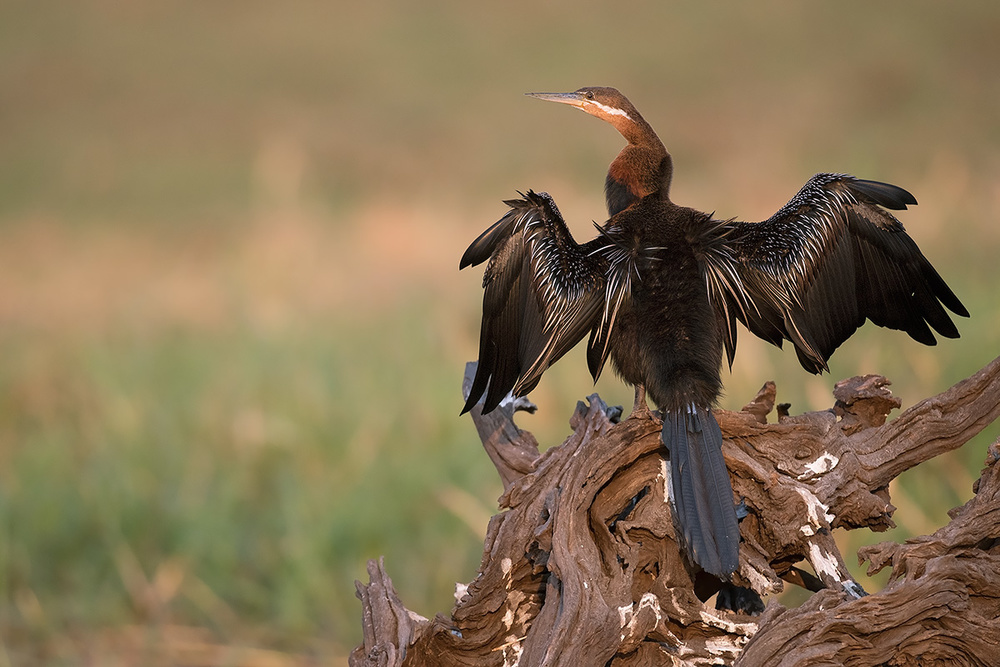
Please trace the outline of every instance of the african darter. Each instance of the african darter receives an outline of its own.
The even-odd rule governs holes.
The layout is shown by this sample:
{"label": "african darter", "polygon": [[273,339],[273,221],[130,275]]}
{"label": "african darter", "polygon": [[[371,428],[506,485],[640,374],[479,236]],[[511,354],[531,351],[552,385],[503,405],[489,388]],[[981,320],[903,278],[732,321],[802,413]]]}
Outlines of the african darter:
{"label": "african darter", "polygon": [[682,546],[703,570],[727,580],[738,567],[739,531],[732,490],[721,449],[722,437],[712,410],[723,388],[719,372],[724,348],[731,366],[736,347],[736,321],[776,347],[790,340],[804,369],[819,374],[834,351],[868,319],[880,326],[904,331],[927,346],[937,343],[931,329],[950,339],[960,334],[943,306],[964,317],[968,312],[888,209],[900,210],[917,201],[900,187],[841,174],[818,173],[778,212],[762,223],[720,219],[670,201],[672,161],[662,142],[627,98],[613,88],[589,87],[570,93],[528,95],[573,106],[612,124],[628,142],[609,167],[605,188],[609,217],[595,238],[581,245],[574,241],[552,198],[532,191],[506,203],[511,210],[472,243],[461,259],[460,268],[487,261],[478,370],[464,411],[483,399],[483,413],[495,409],[507,395],[524,396],[536,386],[545,370],[586,335],[588,367],[596,382],[609,355],[620,378],[637,389],[632,416],[647,415],[646,393],[661,411],[663,443],[669,451],[672,504]]}

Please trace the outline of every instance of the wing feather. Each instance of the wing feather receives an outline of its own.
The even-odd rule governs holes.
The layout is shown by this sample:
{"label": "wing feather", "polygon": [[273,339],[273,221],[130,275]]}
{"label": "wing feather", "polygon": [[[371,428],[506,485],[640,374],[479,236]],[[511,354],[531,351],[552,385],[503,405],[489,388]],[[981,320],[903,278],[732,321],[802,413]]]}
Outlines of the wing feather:
{"label": "wing feather", "polygon": [[739,286],[714,295],[717,309],[726,313],[728,331],[732,332],[726,342],[730,363],[736,348],[732,317],[740,319],[752,333],[780,347],[782,338],[792,342],[803,367],[815,374],[827,369],[827,359],[868,319],[880,326],[905,331],[914,339],[929,346],[937,343],[934,333],[954,339],[960,335],[946,308],[963,317],[969,313],[905,231],[901,223],[885,209],[900,210],[917,202],[909,192],[890,184],[861,180],[844,174],[816,174],[777,214],[762,222],[732,222],[724,239],[729,253],[709,264],[712,271],[733,270],[739,276]]}
{"label": "wing feather", "polygon": [[608,265],[606,249],[611,245],[603,236],[583,245],[575,243],[553,200],[546,194],[529,192],[520,199],[507,201],[510,211],[471,244],[460,262],[460,268],[489,261],[483,279],[484,294],[479,363],[470,394],[463,411],[468,411],[483,397],[483,412],[490,412],[509,394],[522,397],[535,387],[546,369],[574,346],[588,333],[599,327],[604,312]]}

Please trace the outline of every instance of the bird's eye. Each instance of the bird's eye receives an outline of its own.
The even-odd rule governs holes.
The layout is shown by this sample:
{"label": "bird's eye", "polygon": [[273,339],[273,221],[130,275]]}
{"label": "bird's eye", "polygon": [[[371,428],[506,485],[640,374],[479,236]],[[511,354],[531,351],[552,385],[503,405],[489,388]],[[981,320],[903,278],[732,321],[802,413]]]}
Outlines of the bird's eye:
{"label": "bird's eye", "polygon": [[587,91],[586,96],[587,99],[592,100],[594,99],[594,95],[593,91]]}

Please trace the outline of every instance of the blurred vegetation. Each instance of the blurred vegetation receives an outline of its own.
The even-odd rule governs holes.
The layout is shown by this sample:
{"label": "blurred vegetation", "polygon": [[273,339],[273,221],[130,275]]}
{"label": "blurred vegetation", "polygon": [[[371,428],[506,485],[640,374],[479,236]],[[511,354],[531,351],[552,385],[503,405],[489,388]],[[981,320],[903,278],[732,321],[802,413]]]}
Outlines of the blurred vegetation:
{"label": "blurred vegetation", "polygon": [[[660,133],[677,164],[674,200],[727,216],[767,218],[815,171],[844,171],[903,185],[922,202],[901,219],[972,312],[960,339],[927,349],[897,334],[867,326],[836,354],[828,377],[807,376],[790,355],[743,336],[722,406],[737,409],[769,378],[794,411],[828,408],[836,379],[866,372],[888,375],[905,406],[943,390],[991,360],[1000,348],[1000,313],[993,284],[1000,212],[1000,6],[990,2],[676,3],[515,2],[489,8],[470,3],[56,2],[13,0],[0,6],[0,471],[0,664],[298,664],[341,663],[361,635],[353,579],[366,580],[365,561],[383,554],[404,603],[424,615],[449,611],[454,582],[472,579],[500,486],[468,419],[458,417],[463,364],[477,354],[479,275],[456,273],[464,245],[502,213],[501,199],[527,187],[551,191],[579,236],[602,214],[603,173],[622,142],[614,131],[581,114],[521,97],[522,92],[613,84],[626,92]],[[882,535],[842,535],[844,548],[933,531],[969,495],[994,427],[963,449],[910,472],[892,489],[898,529]],[[580,353],[551,369],[533,396],[541,413],[523,421],[546,445],[561,442],[575,401],[592,391]],[[609,401],[630,405],[631,393],[609,373],[596,387]]]}

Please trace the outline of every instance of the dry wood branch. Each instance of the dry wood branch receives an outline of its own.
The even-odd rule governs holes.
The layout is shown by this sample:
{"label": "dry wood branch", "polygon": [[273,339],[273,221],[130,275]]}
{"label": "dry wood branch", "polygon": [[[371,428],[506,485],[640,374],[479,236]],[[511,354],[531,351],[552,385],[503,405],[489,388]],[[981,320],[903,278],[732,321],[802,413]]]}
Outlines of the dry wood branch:
{"label": "dry wood branch", "polygon": [[951,522],[932,535],[914,538],[901,545],[886,542],[863,550],[861,555],[872,563],[870,573],[891,562],[894,570],[889,585],[878,594],[844,603],[828,590],[814,596],[805,604],[791,611],[773,604],[760,620],[761,629],[737,661],[738,665],[774,665],[778,667],[812,667],[816,665],[970,665],[991,666],[1000,663],[1000,472],[995,464],[1000,457],[1000,443],[991,445],[985,471],[979,481],[977,495],[955,513]]}
{"label": "dry wood branch", "polygon": [[[899,405],[880,376],[866,376],[837,383],[834,409],[791,417],[779,408],[777,423],[767,423],[776,392],[770,383],[740,412],[717,412],[736,497],[747,509],[741,524],[741,565],[734,582],[765,594],[781,590],[784,579],[820,591],[801,608],[789,611],[772,601],[761,617],[711,609],[701,602],[721,584],[688,566],[675,541],[666,484],[668,463],[656,419],[631,419],[615,425],[596,394],[573,415],[574,433],[560,446],[539,454],[535,439],[512,424],[512,407],[484,416],[472,409],[484,446],[505,484],[500,513],[490,521],[480,569],[449,617],[422,620],[404,610],[381,566],[370,566],[371,585],[358,587],[365,611],[365,643],[352,654],[351,665],[539,665],[878,664],[903,645],[902,656],[944,656],[973,664],[997,648],[1000,550],[1000,475],[985,473],[977,496],[937,533],[899,545],[881,545],[865,553],[874,568],[893,564],[893,584],[868,598],[848,572],[831,534],[833,527],[884,529],[892,525],[887,484],[902,471],[966,441],[1000,415],[1000,359],[939,396],[921,402],[886,424],[886,415]],[[956,632],[991,629],[991,639],[960,641]],[[810,562],[818,578],[794,567],[801,560]],[[943,645],[937,654],[928,651],[929,636]]]}
{"label": "dry wood branch", "polygon": [[354,649],[350,658],[350,662],[381,667],[400,665],[407,649],[418,636],[418,630],[425,626],[427,619],[407,610],[402,604],[385,570],[382,558],[368,561],[368,572],[370,583],[366,586],[356,582],[357,595],[362,602],[364,639],[362,645]]}
{"label": "dry wood branch", "polygon": [[[533,435],[518,428],[513,421],[514,412],[518,410],[534,412],[535,406],[523,398],[513,403],[502,405],[487,415],[482,415],[482,405],[478,404],[472,408],[471,414],[485,450],[496,468],[506,491],[514,481],[524,475],[534,471],[539,454],[538,444]],[[463,395],[468,396],[475,373],[475,362],[470,362],[467,366],[463,381]]]}

